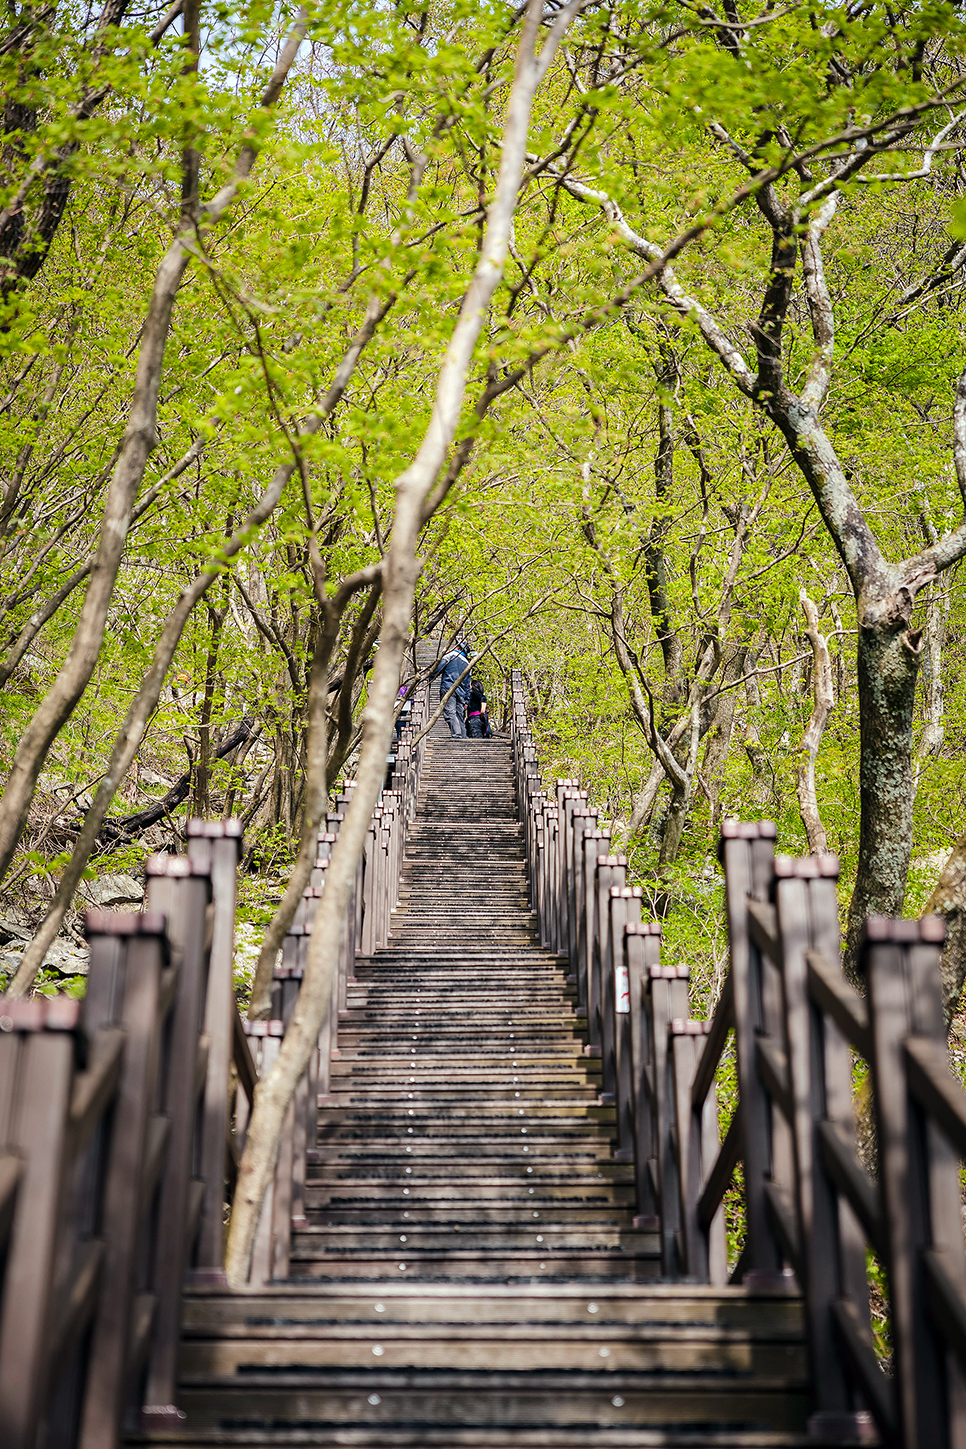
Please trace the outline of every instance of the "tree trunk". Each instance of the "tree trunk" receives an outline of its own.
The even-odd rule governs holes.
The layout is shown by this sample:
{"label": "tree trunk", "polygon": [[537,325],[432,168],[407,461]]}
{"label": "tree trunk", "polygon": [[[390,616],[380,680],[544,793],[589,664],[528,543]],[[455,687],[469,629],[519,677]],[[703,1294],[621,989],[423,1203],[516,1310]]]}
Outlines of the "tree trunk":
{"label": "tree trunk", "polygon": [[666,777],[661,761],[655,760],[643,785],[634,798],[628,828],[628,837],[632,840],[643,834],[650,824],[661,785]]}
{"label": "tree trunk", "polygon": [[944,690],[942,653],[945,640],[946,626],[951,599],[951,591],[948,581],[944,587],[938,584],[933,586],[926,608],[923,658],[925,678],[925,722],[914,764],[913,799],[917,792],[924,762],[939,755],[944,741]]}
{"label": "tree trunk", "polygon": [[663,834],[659,856],[659,866],[671,865],[676,859],[679,852],[692,796],[697,767],[697,757],[701,734],[700,728],[702,696],[695,692],[689,718],[690,729],[687,756],[684,762],[679,766],[677,774],[671,777],[672,796]]}
{"label": "tree trunk", "polygon": [[949,856],[923,913],[944,916],[947,927],[947,936],[941,959],[940,970],[945,1013],[948,1024],[957,1008],[966,976],[966,833],[960,837]]}
{"label": "tree trunk", "polygon": [[[210,811],[211,719],[213,705],[220,638],[226,615],[226,608],[217,609],[209,604],[208,610],[211,627],[210,640],[206,663],[205,687],[201,714],[199,721],[199,748],[195,766],[192,814],[200,818],[206,818]],[[229,517],[228,533],[231,529],[231,518]]]}
{"label": "tree trunk", "polygon": [[674,863],[679,852],[691,796],[691,790],[672,782],[672,794],[664,826],[659,855],[659,866],[665,866]]}
{"label": "tree trunk", "polygon": [[677,376],[674,358],[669,348],[662,347],[662,360],[656,371],[659,388],[663,390],[658,403],[658,447],[654,464],[656,512],[644,541],[645,576],[654,628],[664,661],[664,683],[663,696],[665,704],[682,703],[687,693],[683,673],[683,646],[674,625],[668,593],[664,545],[669,523],[668,506],[674,478],[674,414],[668,398],[673,391]]}
{"label": "tree trunk", "polygon": [[828,717],[834,703],[832,670],[826,637],[820,635],[818,610],[803,588],[800,591],[800,601],[807,620],[807,633],[812,649],[813,712],[803,737],[803,748],[807,758],[798,768],[798,796],[801,816],[806,832],[810,853],[825,855],[828,851],[826,830],[822,821],[817,797],[816,778],[817,756]]}
{"label": "tree trunk", "polygon": [[872,611],[866,598],[859,604],[860,623],[857,654],[860,719],[860,775],[861,821],[857,874],[849,908],[843,967],[852,984],[861,985],[858,967],[858,950],[863,924],[871,913],[902,916],[912,839],[912,727],[916,682],[921,651],[921,636],[908,630],[905,619],[895,617],[879,622],[862,622]]}
{"label": "tree trunk", "polygon": [[747,647],[739,644],[731,654],[722,672],[722,691],[718,696],[703,763],[703,771],[712,812],[712,824],[716,825],[720,814],[719,795],[725,766],[731,745],[736,704],[736,684],[744,671]]}

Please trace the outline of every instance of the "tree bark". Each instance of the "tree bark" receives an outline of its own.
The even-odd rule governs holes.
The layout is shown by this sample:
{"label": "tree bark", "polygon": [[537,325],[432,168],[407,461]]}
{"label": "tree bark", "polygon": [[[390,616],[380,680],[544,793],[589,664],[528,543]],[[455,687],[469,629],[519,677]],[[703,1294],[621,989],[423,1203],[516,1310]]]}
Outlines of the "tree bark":
{"label": "tree bark", "polygon": [[913,799],[917,793],[924,761],[939,756],[945,738],[944,717],[944,687],[942,654],[951,595],[949,587],[942,589],[933,586],[926,608],[923,656],[925,667],[925,723],[914,762]]}
{"label": "tree bark", "polygon": [[724,665],[721,678],[722,687],[718,695],[713,719],[708,731],[709,737],[703,761],[703,777],[712,813],[712,823],[716,825],[720,814],[719,795],[725,765],[731,746],[736,706],[736,684],[743,674],[748,650],[745,644],[734,646]]}
{"label": "tree bark", "polygon": [[665,772],[661,762],[655,759],[643,785],[634,798],[628,826],[628,837],[632,840],[640,836],[650,823],[661,786],[665,778]]}
{"label": "tree bark", "polygon": [[204,693],[199,721],[199,737],[198,754],[194,768],[193,797],[192,814],[199,818],[205,818],[209,812],[209,800],[211,753],[211,726],[220,638],[226,615],[226,608],[217,609],[209,604],[208,609],[211,630],[206,664]]}
{"label": "tree bark", "polygon": [[940,969],[945,1015],[948,1024],[957,1009],[966,977],[966,833],[957,841],[944,866],[937,883],[925,907],[924,914],[936,914],[944,917],[947,927],[947,935],[941,958]]}
{"label": "tree bark", "polygon": [[832,672],[827,640],[819,631],[819,618],[818,609],[802,587],[798,596],[807,622],[807,633],[812,649],[813,712],[803,737],[803,748],[807,759],[799,766],[797,789],[801,816],[806,832],[810,853],[815,854],[828,854],[827,838],[818,803],[816,785],[816,762],[826,723],[834,703]]}
{"label": "tree bark", "polygon": [[672,796],[663,832],[659,854],[659,867],[667,866],[675,861],[679,852],[692,797],[701,732],[700,723],[703,692],[693,691],[689,720],[689,736],[687,756],[678,773],[671,776]]}
{"label": "tree bark", "polygon": [[842,966],[853,984],[861,984],[857,961],[862,928],[870,913],[902,916],[912,841],[912,723],[921,644],[919,636],[909,630],[902,615],[889,624],[864,622],[861,601],[857,657],[860,719],[860,773],[861,823],[856,877],[848,913]]}
{"label": "tree bark", "polygon": [[664,546],[669,520],[667,512],[674,479],[674,416],[669,397],[677,377],[673,354],[664,346],[661,366],[657,368],[657,382],[663,391],[658,401],[658,446],[654,463],[656,512],[644,542],[645,575],[653,624],[664,662],[664,700],[666,704],[682,703],[686,695],[686,685],[683,675],[683,648],[674,624],[668,593]]}

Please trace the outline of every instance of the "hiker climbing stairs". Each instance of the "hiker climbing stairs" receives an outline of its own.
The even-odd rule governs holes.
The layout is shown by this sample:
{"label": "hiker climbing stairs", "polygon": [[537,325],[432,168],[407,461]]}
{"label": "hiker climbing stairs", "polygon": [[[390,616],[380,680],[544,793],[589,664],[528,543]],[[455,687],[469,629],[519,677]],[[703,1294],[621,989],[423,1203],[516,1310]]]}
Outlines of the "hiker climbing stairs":
{"label": "hiker climbing stairs", "polygon": [[289,1279],[246,1294],[196,1287],[186,1293],[177,1402],[185,1420],[130,1436],[131,1443],[390,1446],[395,1445],[782,1445],[802,1442],[808,1392],[799,1301],[785,1292],[661,1283],[658,1233],[635,1228],[633,1168],[614,1159],[614,1107],[600,1102],[600,1060],[588,1054],[565,959],[539,947],[530,905],[507,740],[455,742],[436,731],[430,738],[388,946],[356,962],[327,1092],[319,1099],[317,1143],[309,1152],[304,1219],[293,1223]]}

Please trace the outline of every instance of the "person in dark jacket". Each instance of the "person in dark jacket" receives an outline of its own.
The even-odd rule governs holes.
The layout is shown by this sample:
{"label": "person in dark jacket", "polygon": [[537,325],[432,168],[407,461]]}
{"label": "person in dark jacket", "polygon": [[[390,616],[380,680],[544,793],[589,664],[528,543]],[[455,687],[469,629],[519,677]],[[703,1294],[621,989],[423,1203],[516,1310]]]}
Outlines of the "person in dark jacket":
{"label": "person in dark jacket", "polygon": [[[443,712],[453,738],[466,738],[465,707],[470,694],[471,677],[468,673],[453,695],[445,704]],[[444,696],[467,667],[469,660],[467,647],[459,644],[445,654],[437,666],[436,672],[440,681],[440,696]]]}
{"label": "person in dark jacket", "polygon": [[487,706],[483,684],[475,680],[472,685],[467,704],[467,711],[466,728],[468,737],[476,739],[490,738],[492,734],[488,717]]}

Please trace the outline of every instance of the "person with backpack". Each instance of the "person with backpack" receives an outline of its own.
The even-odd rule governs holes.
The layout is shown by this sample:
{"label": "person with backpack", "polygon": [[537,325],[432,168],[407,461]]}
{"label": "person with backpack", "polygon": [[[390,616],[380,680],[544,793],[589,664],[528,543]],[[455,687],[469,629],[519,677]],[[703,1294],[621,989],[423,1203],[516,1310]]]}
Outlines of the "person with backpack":
{"label": "person with backpack", "polygon": [[[452,738],[466,738],[465,706],[471,690],[471,676],[467,674],[449,700],[444,704],[443,713],[449,727]],[[443,697],[467,668],[469,662],[467,645],[456,645],[444,655],[437,666],[435,673],[439,676],[441,697]]]}
{"label": "person with backpack", "polygon": [[488,716],[484,687],[481,682],[474,680],[470,692],[467,704],[466,732],[469,738],[479,739],[492,738],[492,733]]}

